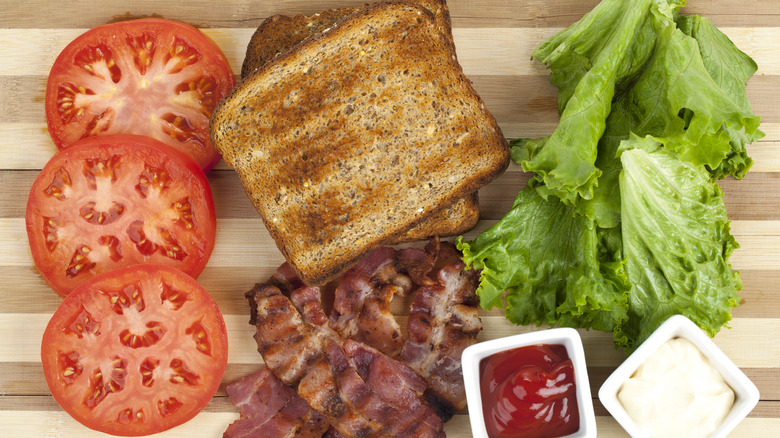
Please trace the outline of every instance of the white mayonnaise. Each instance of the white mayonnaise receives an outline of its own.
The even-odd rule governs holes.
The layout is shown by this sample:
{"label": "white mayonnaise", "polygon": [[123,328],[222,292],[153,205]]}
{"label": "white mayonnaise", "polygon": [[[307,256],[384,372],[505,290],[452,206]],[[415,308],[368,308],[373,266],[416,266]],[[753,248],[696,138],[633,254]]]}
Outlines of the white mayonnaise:
{"label": "white mayonnaise", "polygon": [[677,437],[691,438],[698,437],[706,438],[714,432],[726,417],[733,405],[735,397],[734,393],[717,370],[694,344],[683,338],[675,338],[667,342],[651,355],[621,387],[617,396],[626,411],[646,437],[670,438]]}

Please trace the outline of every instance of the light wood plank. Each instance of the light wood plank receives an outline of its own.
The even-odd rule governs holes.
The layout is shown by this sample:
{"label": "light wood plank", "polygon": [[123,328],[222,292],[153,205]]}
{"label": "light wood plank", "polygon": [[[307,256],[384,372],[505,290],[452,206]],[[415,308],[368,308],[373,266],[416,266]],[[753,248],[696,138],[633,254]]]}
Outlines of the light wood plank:
{"label": "light wood plank", "polygon": [[[780,361],[780,344],[767,345],[770,340],[780,339],[780,318],[737,318],[730,323],[731,328],[722,329],[714,339],[715,343],[740,367],[757,368],[777,368]],[[0,328],[6,336],[0,338],[0,362],[39,362],[41,337],[52,314],[7,314],[0,314]],[[246,315],[224,315],[229,335],[229,363],[249,364],[258,363],[259,355],[253,338],[254,328],[248,324]],[[612,334],[594,331],[578,330],[582,337],[588,365],[595,367],[615,367],[625,359],[625,352],[613,348]],[[502,316],[482,316],[484,329],[480,336],[482,341],[539,330],[536,326],[516,326],[510,323]],[[404,331],[407,324],[407,317],[401,316],[396,318]]]}
{"label": "light wood plank", "polygon": [[[19,122],[17,123],[0,123],[0,169],[41,169],[46,163],[57,151],[43,122]],[[761,123],[761,130],[765,132],[766,136],[758,142],[748,145],[748,152],[755,162],[750,173],[780,172],[780,123]],[[506,138],[539,138],[551,133],[556,129],[557,123],[539,123],[500,121],[499,124]],[[221,170],[231,169],[224,161],[220,161],[214,169]],[[512,166],[508,171],[513,172],[522,170]]]}
{"label": "light wood plank", "polygon": [[[215,300],[224,314],[237,315],[245,314],[248,321],[248,306],[244,293],[252,288],[256,283],[265,281],[271,276],[276,267],[270,266],[249,269],[238,267],[216,267],[208,266],[197,280]],[[62,299],[52,291],[33,267],[25,268],[0,266],[0,276],[7,284],[12,285],[5,293],[0,294],[0,313],[54,313]],[[740,293],[742,303],[731,312],[735,318],[780,318],[780,294],[775,293],[780,280],[780,270],[741,270],[743,289]],[[405,298],[396,297],[391,304],[390,309],[394,315],[408,315],[411,297]],[[498,309],[481,310],[482,315],[502,316],[504,311]]]}
{"label": "light wood plank", "polygon": [[[545,75],[468,75],[474,88],[484,101],[486,107],[495,117],[499,124],[510,123],[540,123],[553,127],[558,121],[557,90],[549,81],[549,77]],[[0,123],[36,123],[45,124],[45,115],[43,106],[46,83],[46,76],[0,76],[0,92],[6,98],[0,102]],[[755,114],[759,114],[764,123],[780,123],[780,75],[756,75],[747,82],[746,92]],[[522,136],[531,135],[523,132]]]}
{"label": "light wood plank", "polygon": [[[546,69],[540,62],[530,60],[534,49],[563,28],[460,28],[454,27],[453,35],[459,60],[467,75],[547,75]],[[58,55],[64,47],[88,29],[11,29],[0,29],[0,58],[16,60],[0,66],[0,76],[30,76],[48,72]],[[758,75],[780,75],[780,48],[774,43],[780,40],[780,27],[763,28],[723,27],[722,31],[742,50],[753,58],[759,66]],[[239,74],[248,43],[256,27],[235,28],[207,28],[201,30],[218,44],[226,56],[235,74]],[[38,56],[24,56],[35,52]]]}
{"label": "light wood plank", "polygon": [[[471,75],[469,78],[491,112],[499,122],[554,123],[558,121],[556,90],[550,83],[547,75],[516,76],[498,75]],[[38,123],[45,126],[45,113],[43,104],[45,99],[46,75],[30,76],[0,76],[0,92],[5,98],[0,103],[0,123]],[[748,92],[759,96],[755,110],[760,111],[763,105],[771,105],[773,96],[779,93],[772,86],[780,81],[780,75],[753,78],[748,85]],[[765,122],[779,121],[768,118]]]}
{"label": "light wood plank", "polygon": [[[40,396],[21,395],[3,398],[0,398],[0,410],[17,411],[26,411],[30,410],[47,411],[58,411],[62,409],[53,398],[48,393]],[[780,401],[770,400],[761,400],[752,411],[748,414],[747,418],[780,418]],[[229,412],[231,413],[237,410],[232,404],[227,396],[221,394],[213,397],[209,402],[202,412],[216,413]],[[593,402],[594,412],[597,417],[608,416],[608,413],[596,396],[592,396]],[[465,417],[468,411],[464,410],[463,411],[454,413],[456,418],[460,416]]]}
{"label": "light wood plank", "polygon": [[[283,259],[261,221],[254,219],[220,219],[214,250],[209,261],[210,267],[234,267],[255,268],[281,265]],[[755,222],[744,226],[738,221],[733,221],[733,233],[737,238],[741,247],[735,251],[730,260],[735,269],[764,270],[776,270],[780,265],[780,222],[770,221],[760,225],[761,235],[754,234]],[[30,253],[23,218],[1,218],[0,223],[0,266],[10,266],[29,267],[33,266],[32,257]],[[493,225],[494,221],[482,220],[477,227],[464,235],[465,240],[472,240],[481,232]],[[750,234],[739,234],[743,232]]]}
{"label": "light wood plank", "polygon": [[[29,410],[31,411],[0,411],[0,424],[8,436],[31,436],[62,437],[77,436],[86,438],[95,437],[103,437],[107,435],[83,427],[61,410],[43,411]],[[231,422],[238,418],[237,412],[213,412],[203,411],[189,422],[168,431],[149,436],[163,438],[184,438],[214,436],[220,436]],[[742,421],[728,437],[733,438],[753,438],[759,436],[769,436],[765,432],[780,430],[780,418],[750,417]],[[597,416],[597,424],[598,436],[606,438],[620,438],[628,436],[616,421],[606,416]],[[467,415],[457,415],[444,426],[448,437],[455,438],[472,437]]]}
{"label": "light wood plank", "polygon": [[[780,215],[773,209],[765,206],[780,205],[780,192],[777,188],[777,183],[780,172],[768,173],[750,172],[742,181],[729,178],[718,182],[725,194],[724,198],[731,221],[769,221],[780,220]],[[244,191],[236,173],[232,170],[224,171],[217,170],[211,172],[208,176],[213,195],[218,221],[229,219],[251,219],[260,221],[260,217]],[[520,166],[512,163],[507,171],[489,184],[479,190],[480,210],[482,220],[499,220],[511,209],[516,194],[525,187],[532,174],[523,172]],[[38,174],[37,170],[21,171],[11,171],[0,171],[0,179],[4,181],[4,190],[0,192],[0,218],[24,218],[30,188]]]}
{"label": "light wood plank", "polygon": [[740,220],[731,222],[731,231],[734,236],[776,236],[780,235],[780,222],[767,220]]}
{"label": "light wood plank", "polygon": [[[85,438],[101,438],[107,435],[83,427],[61,410],[43,411],[32,410],[26,411],[13,410],[15,411],[0,411],[0,431],[7,432],[7,436],[29,436],[64,437],[77,436]],[[213,412],[203,411],[189,422],[168,431],[149,436],[163,438],[184,438],[214,436],[220,436],[231,422],[238,418],[237,412]],[[733,438],[754,438],[758,436],[770,436],[766,432],[780,430],[780,418],[750,417],[742,421],[728,437]],[[610,438],[621,438],[629,436],[611,417],[597,416],[597,429],[599,437]],[[455,438],[472,437],[467,415],[458,415],[445,425],[445,431],[448,437]]]}

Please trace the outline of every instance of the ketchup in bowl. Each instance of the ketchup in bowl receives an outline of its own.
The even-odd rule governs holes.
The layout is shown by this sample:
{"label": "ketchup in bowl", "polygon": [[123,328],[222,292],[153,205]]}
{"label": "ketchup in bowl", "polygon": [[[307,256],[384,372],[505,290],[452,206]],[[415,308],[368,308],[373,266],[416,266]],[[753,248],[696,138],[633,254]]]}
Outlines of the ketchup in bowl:
{"label": "ketchup in bowl", "polygon": [[500,352],[480,360],[480,385],[484,417],[488,436],[498,438],[562,437],[578,431],[580,422],[578,409],[573,365],[564,346],[557,344],[541,344],[516,348]]}

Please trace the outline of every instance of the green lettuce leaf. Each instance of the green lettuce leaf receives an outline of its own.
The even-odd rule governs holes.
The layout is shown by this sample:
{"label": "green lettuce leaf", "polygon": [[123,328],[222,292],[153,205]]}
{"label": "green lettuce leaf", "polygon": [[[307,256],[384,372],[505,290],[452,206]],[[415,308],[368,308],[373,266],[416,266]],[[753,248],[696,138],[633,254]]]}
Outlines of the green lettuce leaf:
{"label": "green lettuce leaf", "polygon": [[741,82],[741,89],[735,88],[736,78],[720,77],[723,87],[715,81],[706,67],[696,39],[686,35],[674,25],[670,24],[659,29],[654,56],[622,100],[621,110],[632,116],[632,132],[640,136],[650,135],[664,139],[664,147],[677,152],[681,158],[696,165],[705,165],[719,178],[732,174],[740,178],[748,169],[752,162],[747,155],[744,144],[758,139],[762,134],[757,130],[760,120],[745,103],[745,81]]}
{"label": "green lettuce leaf", "polygon": [[623,170],[620,176],[620,189],[622,201],[622,238],[629,279],[632,285],[629,307],[629,317],[621,330],[631,343],[640,343],[667,318],[676,314],[684,314],[712,336],[731,319],[730,309],[739,303],[737,292],[741,287],[739,275],[726,261],[738,244],[729,231],[729,222],[721,190],[704,167],[679,159],[675,153],[661,148],[661,143],[651,137],[633,137],[621,146]]}
{"label": "green lettuce leaf", "polygon": [[537,173],[534,178],[543,184],[539,185],[542,196],[555,195],[567,204],[575,204],[579,198],[590,199],[602,173],[595,165],[599,140],[604,133],[606,120],[611,110],[611,104],[617,90],[628,85],[654,51],[655,29],[660,21],[673,24],[674,13],[682,6],[682,2],[655,2],[651,0],[604,0],[578,22],[549,39],[537,48],[533,56],[551,68],[551,81],[559,90],[558,99],[560,122],[556,130],[540,144],[535,144],[523,154],[514,154],[522,161],[523,169]]}
{"label": "green lettuce leaf", "polygon": [[713,336],[730,319],[731,308],[739,303],[740,278],[727,261],[738,242],[731,236],[722,194],[715,181],[729,175],[741,178],[753,164],[744,146],[762,137],[758,117],[753,114],[745,92],[745,83],[756,70],[756,64],[704,18],[677,14],[684,1],[666,0],[604,0],[593,11],[540,46],[534,56],[551,67],[551,82],[558,87],[561,122],[554,133],[542,139],[518,139],[512,142],[512,160],[537,173],[515,199],[512,209],[497,223],[471,242],[458,241],[466,264],[482,271],[478,292],[483,308],[502,307],[508,319],[517,324],[542,324],[592,328],[612,332],[617,346],[634,348],[665,319],[675,314],[686,315]]}
{"label": "green lettuce leaf", "polygon": [[743,112],[748,113],[752,111],[745,90],[745,85],[748,80],[757,70],[757,65],[753,59],[738,49],[730,39],[720,31],[706,18],[695,15],[689,16],[679,15],[676,20],[677,25],[684,34],[694,39],[699,48],[704,67],[715,82],[734,102]]}
{"label": "green lettuce leaf", "polygon": [[[574,207],[566,205],[556,198],[544,199],[530,186],[519,192],[512,209],[503,219],[469,243],[459,240],[458,247],[464,254],[463,259],[471,267],[482,270],[478,295],[484,308],[503,307],[507,318],[515,324],[545,323],[610,331],[616,330],[626,318],[629,284],[619,249],[619,240],[614,233],[597,227],[593,221],[573,212]],[[600,242],[608,242],[616,247],[604,252],[605,245]]]}
{"label": "green lettuce leaf", "polygon": [[[676,21],[679,27],[683,33],[695,39],[698,44],[704,66],[712,79],[744,114],[751,115],[752,111],[745,89],[746,82],[757,70],[757,66],[754,60],[738,49],[728,37],[713,26],[709,20],[699,16],[679,16]],[[742,178],[752,164],[752,160],[747,154],[745,145],[761,138],[765,135],[759,130],[743,129],[724,126],[731,139],[731,151],[721,165],[710,169],[713,176],[719,179],[729,175]]]}

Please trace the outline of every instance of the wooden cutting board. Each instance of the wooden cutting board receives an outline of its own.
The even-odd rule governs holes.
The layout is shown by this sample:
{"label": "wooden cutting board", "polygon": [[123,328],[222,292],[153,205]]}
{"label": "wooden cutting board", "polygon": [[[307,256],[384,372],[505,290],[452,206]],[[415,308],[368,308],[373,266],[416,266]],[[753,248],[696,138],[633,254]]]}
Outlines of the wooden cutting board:
{"label": "wooden cutting board", "polygon": [[[264,18],[276,13],[313,13],[326,8],[360,4],[363,0],[215,1],[118,0],[63,2],[35,0],[23,2],[5,2],[0,11],[0,248],[0,378],[0,437],[87,437],[104,435],[85,429],[63,412],[50,396],[39,364],[40,335],[61,299],[47,287],[32,264],[24,228],[24,212],[29,188],[38,172],[56,150],[46,131],[43,105],[46,76],[55,57],[68,42],[88,28],[110,21],[135,16],[158,15],[187,22],[202,28],[226,52],[235,73],[239,72],[248,38]],[[759,71],[748,83],[748,93],[755,112],[761,117],[766,138],[748,148],[756,164],[743,181],[727,180],[721,182],[734,232],[742,247],[732,256],[732,265],[743,273],[742,305],[733,311],[734,321],[713,340],[755,382],[761,393],[761,402],[731,435],[737,437],[777,437],[780,431],[780,191],[780,0],[691,0],[686,12],[707,16],[759,64]],[[517,0],[451,1],[450,6],[459,61],[509,138],[542,136],[554,130],[557,120],[555,93],[544,67],[529,60],[534,47],[556,32],[572,23],[597,4],[597,0]],[[172,437],[218,437],[238,415],[224,394],[224,385],[260,367],[243,293],[256,282],[265,279],[283,260],[239,184],[236,174],[222,163],[209,176],[216,203],[219,227],[215,252],[199,280],[218,302],[228,324],[230,348],[229,363],[222,387],[207,408],[192,421],[159,436]],[[582,331],[598,422],[599,437],[627,436],[594,397],[601,383],[626,356],[613,348],[610,334]],[[465,237],[471,238],[502,217],[529,177],[513,164],[505,174],[480,192],[482,219],[478,227]],[[509,325],[499,312],[483,312],[484,340],[535,329]],[[471,437],[467,414],[460,413],[445,427],[449,437]],[[405,326],[405,309],[398,303],[393,308]]]}

